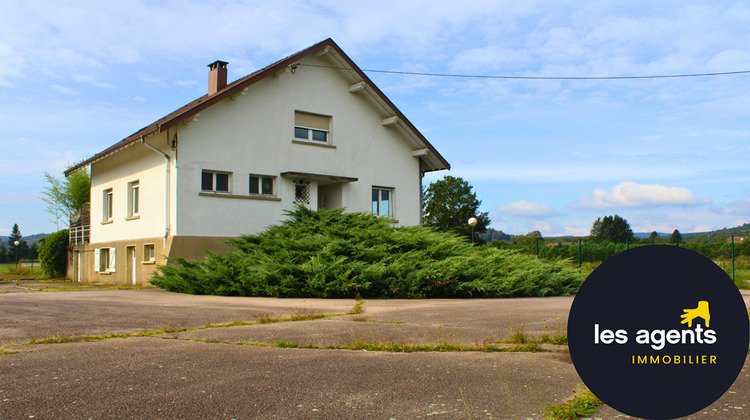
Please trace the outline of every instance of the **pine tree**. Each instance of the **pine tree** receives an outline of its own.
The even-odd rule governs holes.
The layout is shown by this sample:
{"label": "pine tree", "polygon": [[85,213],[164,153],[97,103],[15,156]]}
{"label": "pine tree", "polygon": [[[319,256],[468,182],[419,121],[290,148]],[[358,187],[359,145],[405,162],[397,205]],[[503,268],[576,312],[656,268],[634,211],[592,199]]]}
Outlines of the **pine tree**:
{"label": "pine tree", "polygon": [[675,229],[671,236],[671,242],[677,245],[679,245],[682,241],[682,236],[679,230]]}
{"label": "pine tree", "polygon": [[11,233],[8,240],[8,244],[11,248],[15,246],[15,241],[20,241],[22,237],[19,226],[16,224],[14,224],[11,230]]}

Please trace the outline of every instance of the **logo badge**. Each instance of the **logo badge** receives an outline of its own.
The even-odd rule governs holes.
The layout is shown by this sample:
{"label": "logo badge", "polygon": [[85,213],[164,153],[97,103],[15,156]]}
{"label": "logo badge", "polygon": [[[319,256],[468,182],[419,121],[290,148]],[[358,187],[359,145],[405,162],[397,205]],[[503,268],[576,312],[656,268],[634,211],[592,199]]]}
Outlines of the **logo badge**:
{"label": "logo badge", "polygon": [[609,406],[631,416],[645,418],[675,418],[690,415],[710,405],[726,392],[740,373],[747,355],[750,336],[748,313],[742,296],[730,278],[712,261],[690,250],[673,246],[642,246],[616,255],[599,266],[583,283],[572,304],[568,325],[568,334],[570,354],[578,374],[591,391]]}

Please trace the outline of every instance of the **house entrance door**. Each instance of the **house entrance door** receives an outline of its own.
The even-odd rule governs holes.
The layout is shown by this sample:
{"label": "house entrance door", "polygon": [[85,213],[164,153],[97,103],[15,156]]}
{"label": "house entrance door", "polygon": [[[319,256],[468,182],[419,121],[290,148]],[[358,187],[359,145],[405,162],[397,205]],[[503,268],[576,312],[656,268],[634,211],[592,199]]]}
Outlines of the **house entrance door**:
{"label": "house entrance door", "polygon": [[128,261],[127,266],[127,277],[132,284],[136,286],[136,255],[134,246],[128,246],[126,249],[126,260]]}
{"label": "house entrance door", "polygon": [[74,251],[74,272],[75,278],[77,282],[81,282],[81,255],[80,251],[76,251],[75,253]]}
{"label": "house entrance door", "polygon": [[329,209],[342,207],[342,184],[336,184],[318,185],[318,209]]}

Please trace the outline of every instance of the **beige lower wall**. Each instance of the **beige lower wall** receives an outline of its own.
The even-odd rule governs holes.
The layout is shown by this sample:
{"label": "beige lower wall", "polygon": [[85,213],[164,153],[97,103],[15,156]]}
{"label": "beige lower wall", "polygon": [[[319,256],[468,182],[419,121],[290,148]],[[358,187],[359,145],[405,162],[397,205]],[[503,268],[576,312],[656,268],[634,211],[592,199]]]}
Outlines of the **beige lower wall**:
{"label": "beige lower wall", "polygon": [[226,241],[234,238],[226,237],[185,236],[176,236],[170,238],[167,244],[169,251],[169,256],[174,257],[179,256],[187,259],[200,260],[204,259],[207,251],[215,253],[227,253],[236,249],[226,244]]}
{"label": "beige lower wall", "polygon": [[[152,276],[157,265],[163,265],[168,263],[167,257],[179,256],[189,259],[204,259],[207,251],[222,253],[235,250],[224,242],[232,238],[219,237],[177,236],[169,238],[165,248],[163,237],[94,243],[71,247],[68,257],[67,277],[72,281],[95,283],[133,285],[132,268],[132,262],[128,254],[128,248],[132,247],[135,251],[135,285],[147,285]],[[95,272],[95,250],[101,248],[115,248],[115,270],[111,272]],[[148,257],[143,254],[146,244],[154,245],[155,262],[146,261]]]}

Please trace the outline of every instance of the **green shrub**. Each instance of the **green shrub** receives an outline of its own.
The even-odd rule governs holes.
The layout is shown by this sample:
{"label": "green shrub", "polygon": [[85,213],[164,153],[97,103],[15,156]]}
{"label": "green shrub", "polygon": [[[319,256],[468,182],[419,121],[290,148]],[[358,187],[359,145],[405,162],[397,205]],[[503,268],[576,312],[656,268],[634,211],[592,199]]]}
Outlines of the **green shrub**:
{"label": "green shrub", "polygon": [[66,274],[69,239],[69,231],[66,229],[54,233],[43,239],[39,248],[39,258],[42,270],[46,278],[57,278],[64,277]]}
{"label": "green shrub", "polygon": [[182,293],[253,296],[348,298],[363,297],[423,298],[432,297],[501,297],[567,295],[575,292],[580,285],[579,276],[562,261],[547,262],[514,251],[500,250],[486,246],[473,246],[463,238],[424,227],[392,228],[386,220],[366,213],[344,213],[342,209],[314,211],[301,207],[288,213],[288,220],[257,235],[247,235],[227,242],[238,250],[224,254],[208,254],[205,261],[192,261],[175,257],[175,265],[160,266],[150,283],[168,290]]}

